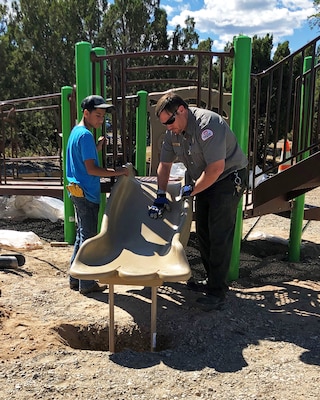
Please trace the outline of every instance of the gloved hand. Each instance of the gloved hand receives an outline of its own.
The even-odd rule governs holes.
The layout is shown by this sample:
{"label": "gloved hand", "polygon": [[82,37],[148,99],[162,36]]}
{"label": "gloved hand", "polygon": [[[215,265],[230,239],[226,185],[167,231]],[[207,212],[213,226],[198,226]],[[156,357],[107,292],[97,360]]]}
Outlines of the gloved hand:
{"label": "gloved hand", "polygon": [[162,194],[158,194],[153,204],[149,209],[148,213],[150,218],[156,219],[158,218],[162,218],[163,214],[165,210],[170,211],[170,205],[165,193],[160,193]]}
{"label": "gloved hand", "polygon": [[186,185],[181,188],[180,193],[180,197],[183,198],[191,196],[191,194],[193,190],[193,185],[189,184],[190,185]]}

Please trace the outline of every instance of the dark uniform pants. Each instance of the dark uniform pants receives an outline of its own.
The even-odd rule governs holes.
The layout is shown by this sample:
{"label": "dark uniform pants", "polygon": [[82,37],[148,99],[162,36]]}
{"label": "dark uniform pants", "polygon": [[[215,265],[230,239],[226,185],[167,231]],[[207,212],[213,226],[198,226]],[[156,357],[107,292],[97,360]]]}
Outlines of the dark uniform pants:
{"label": "dark uniform pants", "polygon": [[[215,183],[210,187],[204,191],[196,195],[195,206],[196,204],[196,229],[200,247],[200,251],[204,267],[207,273],[209,293],[219,296],[223,296],[228,289],[227,280],[228,273],[232,252],[234,234],[238,204],[246,187],[247,172],[245,168],[236,173],[232,173],[222,180]],[[241,181],[239,186],[239,181],[235,181],[237,174]]]}

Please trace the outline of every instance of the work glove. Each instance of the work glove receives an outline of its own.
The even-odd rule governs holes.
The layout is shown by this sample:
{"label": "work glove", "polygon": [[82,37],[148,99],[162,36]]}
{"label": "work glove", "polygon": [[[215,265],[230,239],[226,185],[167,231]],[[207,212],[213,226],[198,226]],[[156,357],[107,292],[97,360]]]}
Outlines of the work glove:
{"label": "work glove", "polygon": [[150,218],[156,219],[158,218],[162,218],[163,214],[165,210],[170,211],[170,205],[165,193],[158,193],[156,198],[153,204],[149,209],[148,213]]}
{"label": "work glove", "polygon": [[186,185],[181,188],[180,193],[180,198],[183,198],[181,199],[191,196],[191,194],[193,190],[193,185],[189,184],[190,185]]}

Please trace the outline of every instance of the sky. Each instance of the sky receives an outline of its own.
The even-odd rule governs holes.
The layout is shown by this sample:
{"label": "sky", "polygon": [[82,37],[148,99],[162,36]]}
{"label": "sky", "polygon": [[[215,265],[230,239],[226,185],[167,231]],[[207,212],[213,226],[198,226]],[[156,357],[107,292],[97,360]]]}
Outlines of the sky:
{"label": "sky", "polygon": [[[222,51],[227,42],[232,42],[234,36],[241,35],[264,37],[268,33],[273,35],[274,51],[278,44],[288,40],[290,51],[293,52],[320,35],[320,29],[316,27],[311,28],[308,17],[316,13],[312,0],[217,0],[160,0],[160,7],[166,10],[168,18],[168,34],[178,25],[183,27],[188,16],[193,17],[195,21],[195,27],[200,39],[204,40],[209,37],[214,41],[212,51]],[[110,4],[115,0],[109,0]],[[5,0],[0,0],[1,4]]]}
{"label": "sky", "polygon": [[312,0],[286,0],[282,1],[274,0],[160,0],[160,7],[166,10],[168,18],[168,30],[169,34],[178,24],[182,27],[186,26],[184,22],[188,17],[193,17],[195,22],[195,28],[201,39],[205,40],[209,37],[214,41],[212,51],[222,51],[227,42],[232,42],[234,36],[242,35],[264,37],[268,33],[273,35],[274,50],[280,42],[288,41],[291,53],[295,51],[320,35],[320,31],[318,27],[311,28],[308,17],[316,13]]}

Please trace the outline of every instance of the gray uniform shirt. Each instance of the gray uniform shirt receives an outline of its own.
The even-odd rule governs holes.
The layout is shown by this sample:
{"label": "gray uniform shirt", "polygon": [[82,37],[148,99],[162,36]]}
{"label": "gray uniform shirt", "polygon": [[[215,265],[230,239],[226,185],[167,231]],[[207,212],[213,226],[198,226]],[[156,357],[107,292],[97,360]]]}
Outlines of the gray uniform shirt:
{"label": "gray uniform shirt", "polygon": [[176,135],[170,131],[166,131],[164,141],[161,149],[160,162],[183,162],[190,176],[193,180],[197,180],[208,165],[216,161],[223,159],[225,160],[225,168],[218,180],[223,179],[233,171],[242,169],[248,165],[247,158],[241,149],[235,136],[224,119],[218,114],[209,110],[193,107],[189,107],[188,112],[188,122],[186,131],[182,134]]}

